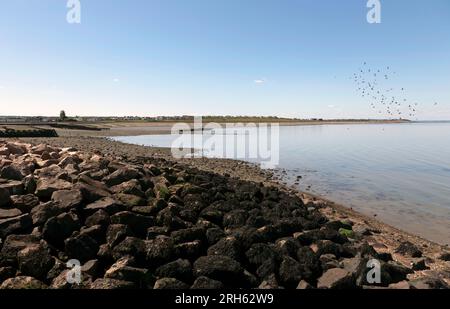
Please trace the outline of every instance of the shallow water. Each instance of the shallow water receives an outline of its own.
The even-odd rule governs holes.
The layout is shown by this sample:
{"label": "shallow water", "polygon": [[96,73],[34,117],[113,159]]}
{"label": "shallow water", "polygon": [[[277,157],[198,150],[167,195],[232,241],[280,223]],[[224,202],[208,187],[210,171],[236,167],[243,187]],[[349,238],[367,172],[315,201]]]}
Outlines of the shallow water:
{"label": "shallow water", "polygon": [[[401,229],[443,244],[450,244],[450,123],[412,123],[408,124],[365,124],[343,125],[286,126],[280,127],[280,158],[278,173],[289,184],[345,205],[368,215],[377,215],[378,219]],[[150,135],[146,136],[120,137],[114,139],[130,143],[166,147],[170,146],[175,137],[168,135]],[[297,180],[297,176],[303,177]]]}

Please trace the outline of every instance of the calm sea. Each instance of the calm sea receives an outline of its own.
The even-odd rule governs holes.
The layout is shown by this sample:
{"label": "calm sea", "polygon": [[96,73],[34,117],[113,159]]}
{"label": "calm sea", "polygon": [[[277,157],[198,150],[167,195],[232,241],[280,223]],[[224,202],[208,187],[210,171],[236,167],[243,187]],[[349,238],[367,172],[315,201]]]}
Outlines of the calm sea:
{"label": "calm sea", "polygon": [[[406,231],[443,244],[450,244],[450,122],[435,123],[324,125],[302,126],[280,126],[280,161],[277,172],[287,184],[327,198],[369,215],[376,215],[379,220]],[[169,135],[148,135],[144,136],[120,137],[114,139],[125,142],[151,146],[170,147],[174,137]]]}

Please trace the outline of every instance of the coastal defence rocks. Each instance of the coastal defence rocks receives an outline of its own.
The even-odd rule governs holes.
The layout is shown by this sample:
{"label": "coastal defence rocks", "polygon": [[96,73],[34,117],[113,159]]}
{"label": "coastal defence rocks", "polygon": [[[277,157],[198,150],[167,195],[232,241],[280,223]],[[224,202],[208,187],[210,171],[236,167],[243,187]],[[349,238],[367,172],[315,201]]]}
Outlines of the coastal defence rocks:
{"label": "coastal defence rocks", "polygon": [[[0,289],[41,288],[81,288],[104,289],[144,288],[167,289],[194,288],[286,288],[290,289],[333,288],[447,288],[446,283],[436,278],[408,280],[414,270],[397,262],[392,261],[392,257],[379,253],[365,242],[363,234],[353,230],[349,222],[330,221],[315,208],[305,204],[302,199],[276,188],[196,169],[189,166],[159,158],[148,157],[125,161],[120,158],[78,151],[72,148],[58,148],[43,144],[36,145],[14,142],[0,142]],[[81,283],[70,283],[66,281],[67,262],[76,259],[81,263]],[[381,282],[367,283],[367,274],[372,269],[365,266],[372,258],[381,262]],[[420,255],[410,244],[404,244],[398,251],[415,256]]]}

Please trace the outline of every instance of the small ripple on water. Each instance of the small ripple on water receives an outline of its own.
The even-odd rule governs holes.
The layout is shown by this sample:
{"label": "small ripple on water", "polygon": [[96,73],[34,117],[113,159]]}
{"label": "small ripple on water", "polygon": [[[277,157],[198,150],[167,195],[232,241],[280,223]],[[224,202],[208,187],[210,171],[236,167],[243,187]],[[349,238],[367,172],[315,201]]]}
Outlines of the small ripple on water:
{"label": "small ripple on water", "polygon": [[[390,224],[432,240],[443,243],[450,243],[450,133],[450,123],[438,124],[415,123],[406,125],[359,125],[345,126],[288,126],[280,128],[280,162],[279,169],[274,170],[274,175],[290,185],[297,181],[296,177],[300,173],[302,177],[297,187],[328,198],[337,202],[369,214],[378,213],[378,218]],[[130,140],[150,142],[159,146],[170,145],[170,136],[148,136]]]}

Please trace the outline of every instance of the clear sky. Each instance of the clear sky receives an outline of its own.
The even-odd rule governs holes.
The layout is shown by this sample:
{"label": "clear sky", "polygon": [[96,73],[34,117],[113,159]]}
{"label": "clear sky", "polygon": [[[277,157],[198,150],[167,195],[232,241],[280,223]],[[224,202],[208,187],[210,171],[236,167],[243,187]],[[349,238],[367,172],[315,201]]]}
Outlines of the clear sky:
{"label": "clear sky", "polygon": [[382,24],[368,24],[366,0],[130,0],[81,0],[81,24],[69,24],[66,20],[66,0],[0,0],[0,115],[58,115],[63,108],[68,115],[141,115],[146,116],[188,114],[272,115],[298,117],[350,118],[381,117],[372,110],[367,101],[356,92],[354,82],[348,78],[365,63],[372,68],[391,67],[397,74],[390,87],[405,87],[409,99],[419,102],[418,115],[420,119],[450,119],[450,0],[382,0]]}

